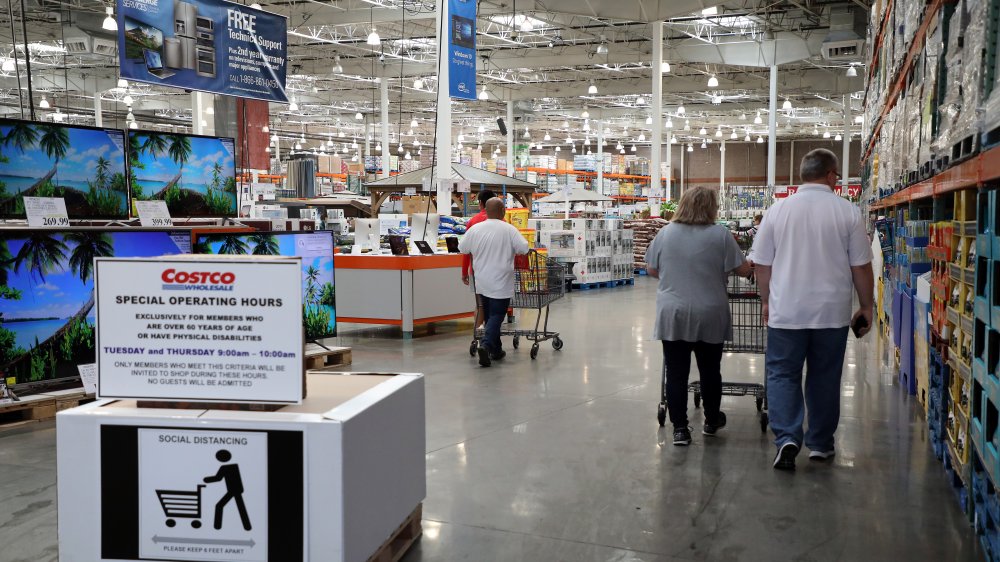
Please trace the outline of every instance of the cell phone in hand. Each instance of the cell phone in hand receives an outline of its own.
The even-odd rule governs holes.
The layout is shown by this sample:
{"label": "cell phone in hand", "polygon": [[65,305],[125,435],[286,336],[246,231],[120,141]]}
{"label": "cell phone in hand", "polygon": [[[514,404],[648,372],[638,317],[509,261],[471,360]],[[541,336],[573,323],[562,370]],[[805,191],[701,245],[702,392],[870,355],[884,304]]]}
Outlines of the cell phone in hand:
{"label": "cell phone in hand", "polygon": [[861,330],[868,327],[868,323],[867,319],[863,316],[858,316],[852,324],[851,328],[856,338],[861,338]]}

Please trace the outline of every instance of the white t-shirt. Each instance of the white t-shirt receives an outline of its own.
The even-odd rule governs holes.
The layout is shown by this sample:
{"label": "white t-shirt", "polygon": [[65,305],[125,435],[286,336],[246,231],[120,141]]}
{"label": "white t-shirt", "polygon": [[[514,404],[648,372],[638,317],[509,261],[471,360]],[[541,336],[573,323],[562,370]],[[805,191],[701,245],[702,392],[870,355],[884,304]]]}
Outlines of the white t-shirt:
{"label": "white t-shirt", "polygon": [[527,253],[529,248],[527,241],[515,227],[501,220],[487,219],[466,232],[459,245],[459,252],[472,255],[475,278],[475,293],[491,298],[513,298],[515,286],[514,269],[514,255]]}
{"label": "white t-shirt", "polygon": [[871,263],[872,257],[870,243],[860,211],[854,204],[834,193],[827,185],[805,184],[793,195],[778,202],[768,211],[755,238],[750,258],[755,263],[772,267],[769,289],[769,327],[783,329],[809,329],[838,328],[848,326],[852,317],[853,281],[850,268]]}

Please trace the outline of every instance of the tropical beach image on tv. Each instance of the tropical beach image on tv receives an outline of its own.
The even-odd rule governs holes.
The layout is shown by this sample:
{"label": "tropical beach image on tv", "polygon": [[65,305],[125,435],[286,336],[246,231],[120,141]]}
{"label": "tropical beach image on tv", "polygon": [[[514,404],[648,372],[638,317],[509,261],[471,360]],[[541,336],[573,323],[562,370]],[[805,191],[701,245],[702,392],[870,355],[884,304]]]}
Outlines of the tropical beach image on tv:
{"label": "tropical beach image on tv", "polygon": [[132,197],[137,200],[165,200],[172,217],[232,217],[236,215],[237,199],[235,172],[235,145],[233,139],[146,131],[129,131],[130,182]]}
{"label": "tropical beach image on tv", "polygon": [[277,233],[265,232],[237,235],[208,235],[197,239],[193,249],[194,253],[217,254],[298,256],[302,258],[303,321],[307,340],[336,336],[336,322],[335,285],[332,232],[326,231],[308,233]]}
{"label": "tropical beach image on tv", "polygon": [[112,231],[96,229],[64,230],[12,229],[0,231],[0,370],[6,377],[15,377],[17,384],[42,381],[78,375],[77,365],[95,362],[93,267],[94,257],[153,257],[186,253],[190,251],[190,234],[185,231]]}
{"label": "tropical beach image on tv", "polygon": [[128,216],[128,192],[125,171],[125,135],[119,130],[5,119],[0,119],[0,218],[26,218],[23,197],[62,197],[65,201],[68,216],[72,218],[124,218]]}

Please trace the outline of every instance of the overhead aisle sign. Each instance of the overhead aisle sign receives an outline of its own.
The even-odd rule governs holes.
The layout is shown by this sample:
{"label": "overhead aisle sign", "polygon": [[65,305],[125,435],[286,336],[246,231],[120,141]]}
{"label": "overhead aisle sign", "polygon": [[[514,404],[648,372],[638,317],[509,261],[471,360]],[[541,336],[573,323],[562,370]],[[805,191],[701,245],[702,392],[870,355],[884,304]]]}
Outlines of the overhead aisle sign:
{"label": "overhead aisle sign", "polygon": [[476,0],[448,0],[449,4],[448,56],[449,90],[450,97],[471,100],[476,100]]}
{"label": "overhead aisle sign", "polygon": [[287,22],[286,17],[222,0],[201,0],[194,2],[179,0],[117,0],[118,28],[118,48],[121,76],[126,79],[167,86],[269,101],[286,102]]}

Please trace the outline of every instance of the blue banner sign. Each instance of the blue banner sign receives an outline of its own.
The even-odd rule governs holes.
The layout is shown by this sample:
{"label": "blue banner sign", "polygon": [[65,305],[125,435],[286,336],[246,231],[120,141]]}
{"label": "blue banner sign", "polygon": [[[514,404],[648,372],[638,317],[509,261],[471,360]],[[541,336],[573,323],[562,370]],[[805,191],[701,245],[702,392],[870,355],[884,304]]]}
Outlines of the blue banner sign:
{"label": "blue banner sign", "polygon": [[476,100],[476,0],[449,0],[448,60],[449,86],[450,97],[472,100]]}
{"label": "blue banner sign", "polygon": [[287,21],[285,17],[222,0],[117,0],[120,75],[125,79],[167,86],[261,100],[286,102]]}

